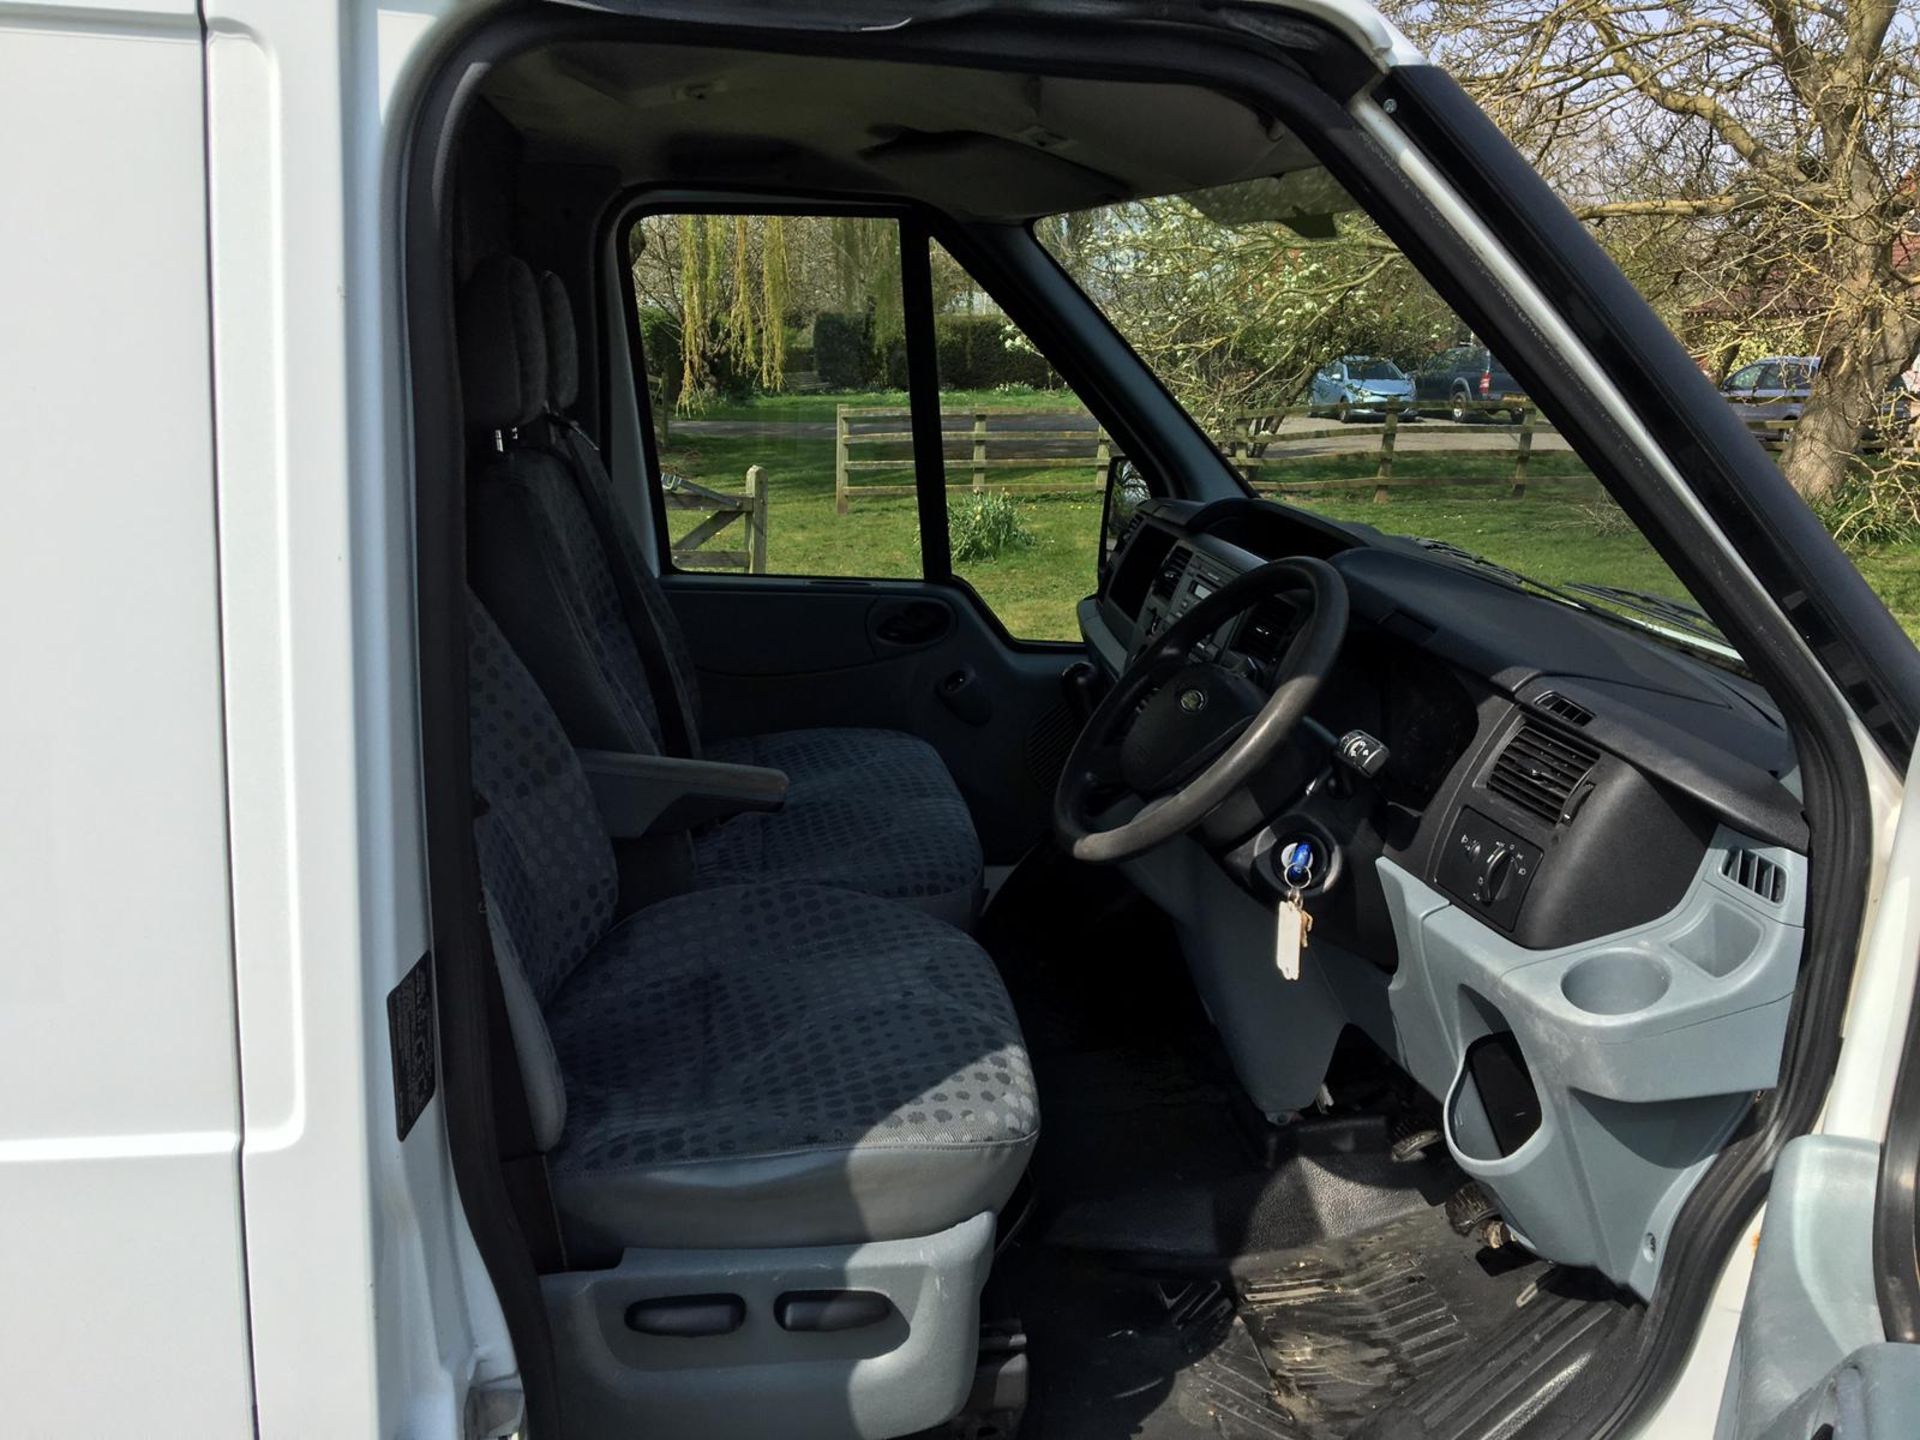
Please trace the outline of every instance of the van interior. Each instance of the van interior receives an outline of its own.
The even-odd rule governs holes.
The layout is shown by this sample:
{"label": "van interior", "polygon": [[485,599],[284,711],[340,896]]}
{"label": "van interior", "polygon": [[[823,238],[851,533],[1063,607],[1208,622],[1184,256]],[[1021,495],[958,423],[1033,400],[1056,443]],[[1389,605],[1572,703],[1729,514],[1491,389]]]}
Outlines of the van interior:
{"label": "van interior", "polygon": [[[476,75],[433,190],[461,458],[448,488],[467,603],[461,617],[474,891],[484,907],[496,1154],[538,1296],[518,1330],[532,1398],[574,1435],[1488,1437],[1604,1410],[1670,1284],[1683,1210],[1778,1077],[1803,947],[1811,848],[1787,720],[1733,651],[1528,585],[1466,551],[1255,489],[1117,319],[1099,273],[1062,258],[1077,217],[1188,195],[1194,216],[1240,210],[1302,247],[1351,208],[1405,233],[1310,117],[1333,113],[1335,38],[1291,20],[1293,100],[1064,46],[925,45],[584,17],[526,34]],[[1098,429],[1106,455],[1044,469],[1082,487],[1041,542],[1077,553],[1078,592],[1042,615],[961,550],[977,489],[971,416],[943,419],[941,315],[964,310],[1007,328]],[[810,306],[895,337],[874,420],[810,406],[831,358]],[[791,409],[729,410],[723,364],[752,324],[813,355],[757,385]],[[797,475],[838,448],[857,462],[803,495]],[[1539,406],[1554,408],[1552,378],[1515,366]],[[1511,318],[1472,312],[1472,327],[1498,344]],[[698,312],[730,288],[742,313]]]}

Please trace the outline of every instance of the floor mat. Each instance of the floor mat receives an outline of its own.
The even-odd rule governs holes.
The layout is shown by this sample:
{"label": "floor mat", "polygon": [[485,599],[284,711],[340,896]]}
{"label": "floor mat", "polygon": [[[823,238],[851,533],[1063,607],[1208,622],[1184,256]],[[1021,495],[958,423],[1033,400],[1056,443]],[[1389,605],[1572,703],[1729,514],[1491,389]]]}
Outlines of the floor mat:
{"label": "floor mat", "polygon": [[1474,1347],[1540,1294],[1538,1283],[1549,1267],[1514,1252],[1474,1251],[1439,1218],[1428,1212],[1349,1239],[1291,1253],[1276,1267],[1270,1264],[1238,1283],[1239,1311],[1267,1367],[1278,1403],[1299,1435],[1344,1435],[1390,1400]]}
{"label": "floor mat", "polygon": [[[1035,1203],[1021,1237],[999,1256],[982,1306],[988,1319],[1024,1327],[1031,1384],[1020,1435],[1035,1440],[1340,1440],[1358,1434],[1475,1440],[1510,1434],[1513,1422],[1584,1363],[1583,1340],[1625,1308],[1525,1252],[1480,1250],[1451,1230],[1443,1205],[1466,1180],[1438,1145],[1395,1161],[1394,1137],[1432,1125],[1432,1106],[1371,1046],[1350,1035],[1327,1077],[1331,1109],[1277,1127],[1254,1115],[1198,1002],[1164,918],[1087,870],[1043,858],[1010,878],[982,930],[1021,1016],[1047,1118],[1031,1173]],[[988,1431],[945,1432],[981,1440]]]}
{"label": "floor mat", "polygon": [[1572,1305],[1587,1312],[1592,1298],[1553,1284],[1553,1268],[1516,1252],[1471,1251],[1432,1210],[1361,1234],[1263,1257],[1223,1275],[1157,1278],[1046,1249],[1008,1259],[1025,1274],[1017,1298],[1027,1327],[1036,1383],[1022,1435],[1057,1440],[1133,1435],[1159,1440],[1206,1436],[1243,1440],[1329,1440],[1348,1435],[1388,1406],[1435,1418],[1468,1419],[1477,1414],[1470,1388],[1452,1382],[1437,1405],[1421,1404],[1421,1385],[1485,1363],[1487,1342],[1522,1313],[1545,1320]]}

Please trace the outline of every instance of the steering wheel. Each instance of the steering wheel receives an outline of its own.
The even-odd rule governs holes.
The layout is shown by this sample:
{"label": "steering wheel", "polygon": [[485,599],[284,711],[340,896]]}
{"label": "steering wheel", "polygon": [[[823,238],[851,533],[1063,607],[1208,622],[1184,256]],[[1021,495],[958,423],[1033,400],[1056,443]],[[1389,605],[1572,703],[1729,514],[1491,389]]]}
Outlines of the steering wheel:
{"label": "steering wheel", "polygon": [[[1072,749],[1055,792],[1055,832],[1077,860],[1111,864],[1131,858],[1199,825],[1271,760],[1304,715],[1339,653],[1347,629],[1349,605],[1344,579],[1333,567],[1318,559],[1293,556],[1246,572],[1191,607],[1135,660],[1091,716]],[[1242,671],[1212,660],[1194,660],[1191,652],[1230,620],[1280,593],[1305,597],[1305,617],[1275,670],[1271,689]],[[1148,802],[1135,816],[1110,830],[1093,830],[1087,813],[1092,797],[1117,785]]]}

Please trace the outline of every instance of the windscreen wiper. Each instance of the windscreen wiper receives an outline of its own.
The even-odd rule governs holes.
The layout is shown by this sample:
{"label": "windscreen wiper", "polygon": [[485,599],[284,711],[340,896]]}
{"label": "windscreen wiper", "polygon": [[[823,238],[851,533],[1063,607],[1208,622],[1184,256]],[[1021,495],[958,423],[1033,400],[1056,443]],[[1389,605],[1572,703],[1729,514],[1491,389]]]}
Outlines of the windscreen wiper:
{"label": "windscreen wiper", "polygon": [[1703,611],[1692,605],[1657,593],[1624,587],[1583,582],[1568,582],[1566,588],[1577,593],[1589,595],[1671,625],[1703,638],[1724,643],[1725,635]]}
{"label": "windscreen wiper", "polygon": [[1701,611],[1648,592],[1577,582],[1561,585],[1538,579],[1448,541],[1413,536],[1414,543],[1427,550],[1453,558],[1518,588],[1528,589],[1614,623],[1628,623],[1639,629],[1700,645],[1725,658],[1738,659],[1723,635]]}
{"label": "windscreen wiper", "polygon": [[1420,537],[1410,537],[1414,543],[1422,548],[1466,563],[1517,588],[1529,589],[1587,612],[1611,617],[1615,613],[1607,611],[1570,589],[1536,578],[1449,541]]}

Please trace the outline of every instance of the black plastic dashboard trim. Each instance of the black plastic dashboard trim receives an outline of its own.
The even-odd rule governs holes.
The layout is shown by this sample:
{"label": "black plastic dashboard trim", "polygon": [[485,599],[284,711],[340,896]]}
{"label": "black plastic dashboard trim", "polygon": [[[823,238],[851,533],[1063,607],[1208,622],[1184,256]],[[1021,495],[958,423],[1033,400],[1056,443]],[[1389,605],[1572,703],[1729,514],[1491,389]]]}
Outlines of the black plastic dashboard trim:
{"label": "black plastic dashboard trim", "polygon": [[[1678,656],[1672,663],[1693,676],[1705,693],[1686,694],[1658,688],[1643,676],[1566,675],[1551,669],[1540,637],[1556,625],[1592,628],[1607,623],[1431,556],[1357,547],[1332,561],[1337,569],[1356,556],[1443,576],[1460,589],[1485,589],[1491,604],[1518,608],[1538,622],[1533,654],[1494,652],[1493,642],[1529,629],[1480,603],[1459,602],[1454,624],[1433,612],[1415,612],[1376,574],[1363,582],[1350,575],[1357,617],[1369,619],[1380,631],[1428,653],[1433,659],[1503,696],[1521,710],[1541,714],[1534,698],[1551,687],[1582,696],[1589,715],[1580,737],[1752,839],[1806,853],[1810,834],[1800,801],[1773,774],[1715,741],[1715,732],[1691,733],[1626,700],[1589,689],[1599,683],[1691,704],[1723,701],[1730,719],[1756,720],[1745,700],[1722,692],[1725,682],[1714,668]],[[1191,516],[1177,517],[1156,502],[1146,524],[1171,538],[1171,556],[1209,554],[1215,564],[1232,568],[1244,548],[1204,530],[1212,505]],[[1106,598],[1100,603],[1100,615],[1120,642],[1138,643],[1136,628],[1154,602],[1150,592],[1134,617]],[[1464,630],[1478,618],[1486,620],[1477,639],[1468,639]],[[1279,554],[1247,552],[1248,566]],[[1665,647],[1650,639],[1639,642],[1664,655]],[[1116,573],[1126,564],[1124,552],[1116,558]],[[1127,549],[1147,532],[1143,525]]]}

